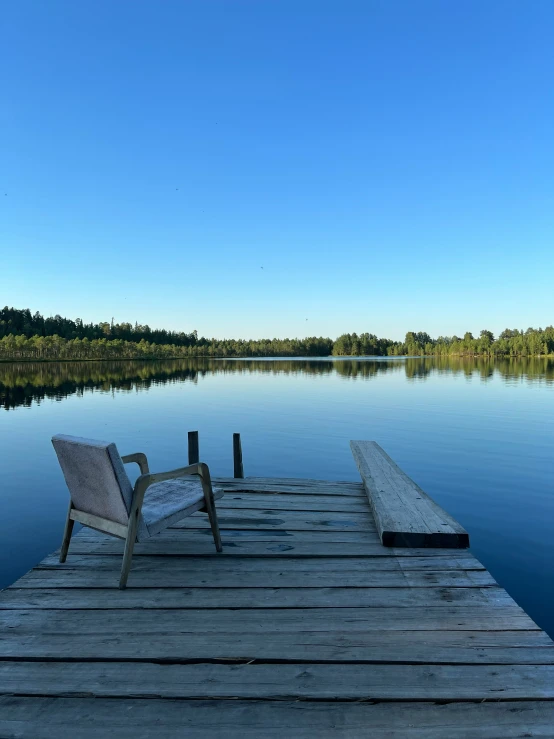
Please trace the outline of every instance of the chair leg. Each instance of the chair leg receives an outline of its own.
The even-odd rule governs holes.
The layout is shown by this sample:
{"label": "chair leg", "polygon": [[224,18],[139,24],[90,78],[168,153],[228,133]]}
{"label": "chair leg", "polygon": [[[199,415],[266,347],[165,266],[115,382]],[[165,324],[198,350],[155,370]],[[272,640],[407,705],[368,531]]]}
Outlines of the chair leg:
{"label": "chair leg", "polygon": [[122,565],[119,587],[121,589],[125,589],[132,562],[133,551],[136,537],[133,532],[132,536],[128,535],[125,541],[125,547]]}
{"label": "chair leg", "polygon": [[206,496],[205,501],[205,508],[208,515],[215,544],[217,552],[222,552],[222,544],[215,505],[212,496]]}
{"label": "chair leg", "polygon": [[199,463],[199,471],[204,497],[204,509],[208,515],[215,544],[217,552],[222,552],[223,548],[222,545],[214,499],[210,473],[207,465],[203,463]]}
{"label": "chair leg", "polygon": [[74,525],[74,520],[70,516],[71,511],[73,507],[72,502],[70,502],[65,525],[63,538],[60,553],[59,562],[63,564],[66,560],[73,529]]}

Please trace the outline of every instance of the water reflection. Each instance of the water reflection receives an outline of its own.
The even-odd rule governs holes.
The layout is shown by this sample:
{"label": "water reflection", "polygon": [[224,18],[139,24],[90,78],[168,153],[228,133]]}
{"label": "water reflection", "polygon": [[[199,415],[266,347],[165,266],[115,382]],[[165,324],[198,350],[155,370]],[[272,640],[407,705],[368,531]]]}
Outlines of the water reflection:
{"label": "water reflection", "polygon": [[164,361],[122,361],[35,363],[0,363],[0,406],[7,410],[22,406],[28,407],[45,399],[61,400],[71,395],[82,395],[89,392],[131,391],[148,390],[152,385],[188,382],[197,383],[198,379],[209,374],[239,374],[250,373],[328,375],[334,374],[346,379],[370,380],[378,375],[395,372],[404,373],[407,380],[424,380],[435,374],[463,375],[468,378],[477,377],[485,382],[497,376],[507,382],[521,381],[544,382],[554,386],[554,360],[546,358],[505,358],[501,359],[442,357],[425,358],[418,357],[391,359],[299,359],[269,360],[191,359]]}
{"label": "water reflection", "polygon": [[445,374],[458,375],[462,374],[469,378],[476,376],[485,381],[490,380],[496,376],[508,382],[516,380],[541,381],[554,384],[554,359],[542,357],[505,357],[496,359],[488,357],[441,357],[425,358],[418,357],[405,359],[405,372],[408,379],[424,379],[432,374]]}

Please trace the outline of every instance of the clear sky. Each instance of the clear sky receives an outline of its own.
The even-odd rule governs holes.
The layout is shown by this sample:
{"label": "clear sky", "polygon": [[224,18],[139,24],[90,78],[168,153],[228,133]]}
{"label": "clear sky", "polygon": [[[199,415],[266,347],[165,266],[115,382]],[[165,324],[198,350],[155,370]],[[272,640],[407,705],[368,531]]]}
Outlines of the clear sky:
{"label": "clear sky", "polygon": [[219,337],[306,336],[368,331],[398,340],[408,330],[425,330],[434,335],[554,323],[554,2],[550,0],[360,0],[125,0],[19,0],[3,3],[0,58],[0,303],[90,320],[132,321]]}

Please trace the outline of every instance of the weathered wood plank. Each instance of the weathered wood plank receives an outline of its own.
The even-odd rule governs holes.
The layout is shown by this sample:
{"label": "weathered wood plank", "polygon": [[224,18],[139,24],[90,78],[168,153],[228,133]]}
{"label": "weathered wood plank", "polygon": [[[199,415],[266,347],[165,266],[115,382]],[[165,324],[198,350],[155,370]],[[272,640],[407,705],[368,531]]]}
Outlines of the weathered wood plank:
{"label": "weathered wood plank", "polygon": [[[187,556],[202,556],[210,558],[269,557],[302,557],[306,558],[337,557],[359,557],[364,556],[387,557],[394,555],[402,558],[408,550],[413,556],[424,557],[435,557],[435,551],[447,552],[450,550],[386,548],[378,541],[366,541],[352,542],[329,536],[320,542],[304,540],[297,540],[286,537],[282,538],[257,536],[253,539],[240,537],[233,531],[227,531],[222,534],[223,548],[222,553],[215,553],[213,543],[207,537],[193,538],[193,529],[181,530],[183,536],[174,538],[156,538],[136,545],[133,554],[133,564],[140,555]],[[72,554],[121,554],[123,550],[119,541],[115,539],[90,539],[77,537],[72,541],[68,557],[69,563]]]}
{"label": "weathered wood plank", "polygon": [[278,699],[298,698],[311,699],[432,700],[475,700],[554,699],[554,665],[424,665],[374,664],[370,666],[355,664],[243,664],[230,666],[225,664],[164,664],[142,663],[138,671],[136,664],[127,662],[88,662],[85,671],[81,664],[72,662],[35,662],[3,661],[0,665],[0,693],[20,695],[86,695],[124,698],[138,696],[175,698],[255,698]]}
{"label": "weathered wood plank", "polygon": [[[193,556],[224,558],[257,557],[308,557],[331,556],[339,557],[362,556],[389,556],[407,551],[388,549],[382,546],[376,532],[360,531],[353,532],[317,531],[276,531],[228,529],[222,532],[223,553],[215,553],[210,528],[198,529],[168,529],[152,539],[134,546],[134,561],[142,555]],[[122,554],[123,546],[119,540],[88,529],[83,529],[73,538],[68,558],[69,563],[73,554]],[[448,554],[448,550],[420,550],[421,556],[427,556],[434,551]],[[416,550],[412,550],[413,555],[417,554]]]}
{"label": "weathered wood plank", "polygon": [[443,705],[394,703],[342,703],[278,701],[274,702],[209,700],[195,701],[148,699],[130,699],[124,703],[102,698],[61,698],[8,697],[0,699],[2,717],[0,728],[10,736],[29,737],[36,739],[59,739],[61,727],[72,725],[77,731],[72,735],[82,739],[96,738],[103,729],[119,739],[135,739],[138,730],[144,739],[182,736],[184,731],[189,739],[224,739],[238,737],[250,739],[283,737],[283,730],[298,739],[314,738],[355,739],[365,735],[370,726],[372,739],[396,739],[400,737],[440,739],[465,739],[469,736],[479,739],[549,736],[548,731],[552,721],[552,704],[544,702],[510,702],[477,704],[453,703]]}
{"label": "weathered wood plank", "polygon": [[331,480],[312,478],[296,478],[282,477],[276,478],[272,477],[248,476],[239,482],[233,477],[228,477],[222,476],[215,479],[227,484],[252,484],[264,485],[301,486],[329,487],[336,486],[343,488],[353,487],[356,488],[360,486],[359,480]]}
{"label": "weathered wood plank", "polygon": [[[493,586],[497,583],[486,570],[468,571],[405,571],[375,570],[367,571],[331,570],[324,564],[319,571],[303,570],[297,559],[293,561],[296,568],[287,570],[283,565],[279,571],[267,572],[262,567],[250,572],[244,570],[239,572],[215,565],[208,570],[189,571],[178,558],[169,558],[169,564],[162,567],[155,561],[149,569],[132,569],[128,588],[297,588],[327,588],[334,587],[373,588],[377,587],[398,589],[440,587],[444,588],[461,587],[465,588]],[[114,559],[111,567],[80,567],[73,569],[69,567],[34,569],[15,583],[11,588],[111,588],[119,587],[120,561]]]}
{"label": "weathered wood plank", "polygon": [[365,496],[357,498],[334,495],[319,496],[296,494],[273,493],[231,492],[227,491],[223,497],[217,501],[217,510],[238,509],[254,510],[258,509],[296,511],[315,511],[321,513],[331,511],[353,513],[360,512],[365,513],[370,512],[369,503]]}
{"label": "weathered wood plank", "polygon": [[[306,573],[305,586],[309,586],[312,577],[320,575],[324,572],[355,573],[363,573],[371,577],[373,573],[409,571],[445,572],[485,571],[484,566],[466,550],[452,556],[422,557],[398,557],[391,555],[387,557],[379,557],[273,558],[243,558],[227,559],[214,557],[213,562],[208,565],[205,557],[153,556],[144,555],[133,564],[133,572],[180,572],[193,575],[197,574],[205,576],[217,573],[238,574],[273,573],[284,574],[300,570]],[[52,569],[57,570],[72,569],[117,570],[121,563],[118,555],[73,554],[65,563],[59,563],[57,555],[48,555],[34,570]]]}
{"label": "weathered wood plank", "polygon": [[[230,509],[218,510],[218,516],[219,526],[222,531],[226,529],[252,529],[298,531],[296,530],[321,531],[376,531],[373,517],[369,509],[365,512],[355,512],[351,513],[337,512],[297,511],[269,510],[252,510],[246,511]],[[172,529],[182,529],[207,528],[210,524],[205,514],[196,513],[172,525]]]}
{"label": "weathered wood plank", "polygon": [[[312,542],[316,544],[329,543],[378,543],[381,551],[383,550],[377,531],[308,531],[270,530],[252,528],[248,529],[226,529],[222,537],[232,545],[235,540],[260,541],[277,543],[281,541]],[[150,542],[185,541],[190,542],[194,541],[203,542],[211,539],[211,532],[207,527],[196,529],[187,529],[185,533],[183,529],[169,528],[156,535]],[[83,541],[98,541],[112,539],[90,529],[82,529],[77,536]],[[390,555],[391,549],[385,550],[385,555]],[[435,550],[451,553],[452,550]]]}
{"label": "weathered wood plank", "polygon": [[350,441],[352,453],[361,476],[372,507],[378,532],[385,546],[428,547],[446,547],[463,548],[469,546],[469,536],[460,524],[439,506],[415,483],[404,473],[376,442],[368,441]]}
{"label": "weathered wood plank", "polygon": [[95,609],[53,609],[41,608],[0,610],[1,635],[11,629],[25,631],[31,635],[42,630],[52,634],[59,633],[104,634],[110,636],[128,633],[131,623],[133,632],[146,636],[153,634],[209,633],[258,634],[277,633],[300,634],[317,631],[342,635],[354,632],[387,631],[500,631],[539,630],[537,626],[518,605],[507,603],[488,603],[469,605],[453,605],[448,607],[416,606],[392,610],[388,608],[317,608],[277,609],[255,608],[229,609],[224,607],[213,609],[200,609],[193,607],[186,609],[138,608],[125,618],[115,603],[111,608]]}
{"label": "weathered wood plank", "polygon": [[10,627],[0,639],[0,659],[113,660],[161,661],[184,662],[192,660],[215,661],[287,660],[291,662],[363,662],[437,664],[554,664],[554,644],[542,631],[436,631],[363,631],[347,633],[315,631],[296,634],[267,631],[263,633],[195,633],[174,628],[170,633],[135,632],[132,624],[128,624],[128,632],[111,634],[70,632],[52,633],[49,624],[41,624],[40,629],[30,633],[28,628]]}
{"label": "weathered wood plank", "polygon": [[549,701],[514,701],[467,703],[348,702],[302,701],[181,700],[128,698],[124,701],[92,697],[58,698],[7,696],[0,698],[0,735],[25,739],[57,739],[67,734],[67,727],[71,727],[71,736],[77,739],[97,739],[102,736],[118,739],[172,739],[185,736],[189,739],[280,739],[285,735],[300,739],[358,739],[369,736],[373,739],[514,739],[523,737],[551,737],[554,723],[554,704]]}
{"label": "weathered wood plank", "polygon": [[241,480],[230,478],[214,478],[213,483],[224,488],[225,492],[232,491],[263,493],[280,493],[324,496],[325,495],[365,498],[365,494],[363,484],[359,482],[340,482],[278,478],[280,479],[256,478],[247,477]]}
{"label": "weathered wood plank", "polygon": [[421,606],[446,608],[453,605],[513,604],[513,599],[500,587],[472,588],[457,587],[399,588],[322,587],[230,588],[193,588],[165,587],[131,588],[121,591],[98,587],[51,588],[43,587],[39,583],[32,589],[11,587],[4,591],[0,599],[0,609],[45,608],[60,608],[64,609],[87,608],[101,609],[112,608],[311,608],[319,607],[332,608],[358,607],[399,609]]}

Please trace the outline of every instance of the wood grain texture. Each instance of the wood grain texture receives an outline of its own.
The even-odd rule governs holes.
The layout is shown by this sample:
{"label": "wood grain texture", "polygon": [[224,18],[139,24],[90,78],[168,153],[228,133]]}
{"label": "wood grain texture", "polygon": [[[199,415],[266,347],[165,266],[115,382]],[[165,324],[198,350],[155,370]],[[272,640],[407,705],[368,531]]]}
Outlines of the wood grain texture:
{"label": "wood grain texture", "polygon": [[[199,556],[237,559],[241,557],[298,557],[311,558],[342,557],[389,557],[392,553],[400,558],[407,549],[383,547],[378,538],[371,541],[345,541],[338,537],[324,537],[318,543],[314,540],[258,536],[250,537],[238,536],[232,531],[222,531],[223,550],[219,555],[215,553],[209,529],[205,530],[208,536],[193,538],[191,530],[181,529],[182,537],[151,540],[135,545],[133,563],[140,555],[155,556]],[[121,554],[122,548],[120,541],[82,538],[78,535],[72,539],[71,550],[68,560],[72,553],[83,554]],[[435,558],[434,549],[410,549],[414,556]]]}
{"label": "wood grain texture", "polygon": [[[245,510],[222,509],[218,516],[220,529],[250,529],[271,531],[275,530],[294,531],[304,530],[309,531],[375,531],[375,524],[370,511],[342,512],[296,511],[264,509],[260,510]],[[209,521],[200,513],[196,513],[169,527],[192,529],[209,527]]]}
{"label": "wood grain texture", "polygon": [[[494,578],[485,570],[410,571],[383,569],[362,570],[332,569],[305,569],[295,560],[288,560],[297,566],[292,570],[282,565],[278,570],[267,571],[263,568],[238,571],[232,568],[218,567],[208,574],[206,568],[190,571],[179,558],[170,558],[161,572],[157,561],[150,569],[134,568],[132,581],[128,584],[129,588],[260,588],[361,588],[392,588],[404,590],[408,588],[463,588],[496,586]],[[20,579],[17,584],[17,589],[50,588],[108,588],[117,586],[114,577],[119,571],[115,561],[111,567],[91,567],[35,569]]]}
{"label": "wood grain texture", "polygon": [[326,481],[290,478],[281,478],[277,479],[265,478],[247,477],[242,480],[231,478],[219,477],[214,479],[214,483],[228,492],[236,491],[268,494],[273,493],[278,494],[282,493],[291,494],[315,495],[319,498],[326,495],[365,498],[365,493],[363,484],[357,481]]}
{"label": "wood grain texture", "polygon": [[80,660],[120,660],[181,662],[192,661],[281,661],[284,654],[293,653],[295,662],[341,662],[437,664],[554,664],[554,646],[548,637],[539,630],[516,631],[363,631],[342,633],[325,631],[244,633],[223,632],[209,633],[176,630],[168,633],[133,631],[108,635],[96,632],[51,634],[49,623],[37,621],[35,630],[30,634],[28,626],[19,628],[13,624],[0,640],[0,658],[72,660],[77,653]]}
{"label": "wood grain texture", "polygon": [[[284,574],[301,570],[305,575],[304,585],[309,588],[313,579],[328,572],[351,573],[370,577],[385,572],[418,571],[463,573],[467,571],[485,571],[483,564],[466,551],[456,554],[431,557],[406,557],[392,555],[388,549],[389,556],[369,557],[326,557],[323,563],[317,558],[304,557],[294,558],[279,557],[221,558],[214,558],[209,571],[212,576],[218,573],[255,575],[259,573],[270,575],[273,573]],[[190,556],[153,556],[143,555],[133,566],[133,572],[181,573],[193,576],[197,573],[206,576],[206,558]],[[36,572],[46,569],[58,572],[68,569],[91,569],[98,571],[105,569],[111,570],[117,566],[117,555],[75,554],[65,564],[60,564],[55,554],[48,556],[30,572]],[[18,588],[24,578],[17,582]]]}
{"label": "wood grain texture", "polygon": [[218,510],[229,509],[242,509],[253,510],[257,509],[295,511],[340,512],[354,513],[359,512],[366,513],[370,511],[369,503],[366,497],[360,497],[333,495],[329,495],[318,497],[312,495],[283,493],[261,493],[230,491],[226,491],[225,496],[217,502]]}
{"label": "wood grain texture", "polygon": [[463,527],[439,506],[414,482],[406,475],[375,441],[350,441],[351,449],[370,501],[379,535],[384,546],[429,547],[465,548],[469,546],[469,536]]}
{"label": "wood grain texture", "polygon": [[554,699],[554,665],[430,665],[374,664],[370,667],[358,664],[247,664],[234,665],[201,663],[193,664],[166,664],[142,663],[139,670],[134,662],[87,662],[86,672],[79,662],[24,662],[7,660],[0,662],[0,694],[90,696],[127,698],[136,696],[174,698],[262,698],[274,700],[296,698],[306,699],[425,700],[469,700]]}
{"label": "wood grain texture", "polygon": [[71,737],[78,739],[97,739],[102,736],[118,739],[172,739],[185,736],[189,739],[282,739],[284,735],[298,739],[358,739],[369,736],[373,739],[504,739],[527,737],[551,737],[554,723],[554,704],[549,701],[459,702],[440,704],[429,702],[316,702],[289,700],[276,701],[238,700],[180,700],[145,698],[129,698],[124,701],[88,697],[58,698],[7,696],[0,698],[0,735],[25,739],[59,739],[71,729]]}
{"label": "wood grain texture", "polygon": [[[323,530],[314,530],[261,529],[251,528],[244,528],[226,529],[223,534],[225,540],[231,544],[235,541],[285,541],[308,542],[316,544],[323,543],[381,543],[376,530],[339,531]],[[183,542],[181,541],[201,542],[210,539],[211,535],[207,527],[198,529],[189,529],[185,535],[177,528],[169,528],[157,534],[155,543],[163,544],[170,541]],[[104,537],[89,529],[83,529],[78,535],[81,541],[100,542],[106,541]],[[433,557],[435,552],[452,554],[451,550],[435,550],[429,555]],[[384,552],[384,556],[390,556],[391,552],[400,551],[390,548]],[[384,551],[381,545],[379,551]]]}
{"label": "wood grain texture", "polygon": [[[0,618],[4,629],[19,629],[31,635],[41,629],[51,634],[60,633],[102,634],[115,637],[129,632],[130,624],[135,632],[146,637],[150,634],[201,633],[257,634],[276,633],[301,634],[314,631],[338,634],[387,630],[392,632],[403,631],[537,631],[538,627],[520,607],[510,603],[455,605],[445,607],[427,606],[416,606],[394,610],[382,607],[366,608],[251,608],[228,609],[224,606],[213,609],[198,609],[190,602],[190,608],[140,608],[123,615],[117,603],[111,608],[52,609],[37,602],[35,608],[10,609],[0,610]],[[295,654],[291,652],[283,654],[283,658],[294,662]]]}
{"label": "wood grain texture", "polygon": [[82,588],[44,587],[38,584],[33,588],[7,588],[0,602],[0,608],[72,608],[185,608],[193,606],[197,608],[337,608],[346,607],[399,609],[417,606],[447,608],[454,604],[464,605],[509,604],[514,603],[506,591],[498,587],[437,587],[417,588],[309,587],[240,587],[226,588],[162,587],[130,588],[121,598],[115,590],[84,584]]}
{"label": "wood grain texture", "polygon": [[[382,547],[377,531],[319,531],[292,531],[284,529],[270,530],[251,528],[247,529],[228,529],[222,532],[224,550],[219,557],[226,556],[237,560],[241,557],[353,557],[368,556],[375,557],[426,557],[430,558],[460,556],[461,552],[455,553],[450,549],[415,549]],[[180,529],[167,529],[152,539],[135,545],[134,558],[141,555],[186,556],[215,556],[210,528],[187,529],[186,534]],[[71,554],[120,554],[123,550],[122,542],[89,529],[84,529],[72,538]],[[472,557],[468,552],[463,552],[463,556]]]}

